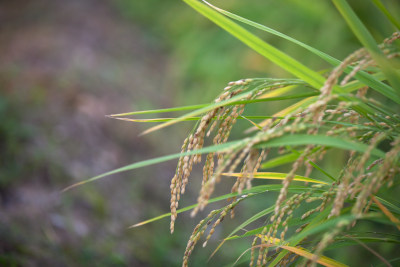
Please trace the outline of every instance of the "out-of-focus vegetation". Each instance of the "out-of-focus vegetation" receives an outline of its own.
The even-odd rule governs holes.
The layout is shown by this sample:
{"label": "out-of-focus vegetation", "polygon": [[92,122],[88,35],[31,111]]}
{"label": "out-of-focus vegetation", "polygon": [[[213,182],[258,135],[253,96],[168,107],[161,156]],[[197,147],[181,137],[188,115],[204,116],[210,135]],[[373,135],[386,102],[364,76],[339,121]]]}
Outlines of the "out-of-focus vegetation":
{"label": "out-of-focus vegetation", "polygon": [[[63,1],[40,0],[28,4],[23,1],[8,1],[0,4],[0,116],[2,123],[0,127],[1,168],[0,173],[1,214],[0,219],[0,265],[120,266],[179,266],[186,242],[197,221],[184,214],[177,222],[178,231],[169,235],[169,221],[162,221],[137,229],[126,229],[129,225],[165,212],[169,209],[169,182],[175,170],[174,162],[115,176],[101,182],[89,185],[61,194],[60,190],[69,184],[132,162],[176,151],[192,123],[143,137],[137,137],[145,126],[107,119],[104,115],[135,110],[168,107],[210,102],[227,82],[246,77],[287,77],[286,73],[247,48],[189,8],[181,1],[142,1],[120,0],[114,2],[85,0]],[[217,3],[222,7],[287,34],[341,59],[359,47],[359,43],[353,36],[330,1],[297,0],[283,1],[246,1],[230,0]],[[379,42],[391,33],[389,24],[380,13],[370,11],[374,8],[370,1],[352,1],[352,5]],[[217,241],[231,231],[240,221],[240,216],[249,217],[251,208],[260,208],[259,200],[247,204],[249,209],[239,210],[236,220],[225,222],[225,229],[219,229],[207,248],[196,250],[192,256],[192,266],[204,266]],[[261,37],[314,69],[325,69],[328,65],[294,45],[265,33],[257,32]],[[222,248],[209,265],[216,266],[234,261],[249,245],[235,242]],[[362,248],[340,251],[343,261],[356,264],[370,262],[370,256],[364,256]],[[199,181],[191,185],[182,205],[194,203]],[[397,1],[384,1],[395,16],[400,17]],[[268,107],[271,114],[281,106],[274,104]],[[381,250],[393,251],[393,244],[386,244]],[[265,110],[265,106],[258,106],[252,111]],[[366,231],[374,230],[365,225]]]}

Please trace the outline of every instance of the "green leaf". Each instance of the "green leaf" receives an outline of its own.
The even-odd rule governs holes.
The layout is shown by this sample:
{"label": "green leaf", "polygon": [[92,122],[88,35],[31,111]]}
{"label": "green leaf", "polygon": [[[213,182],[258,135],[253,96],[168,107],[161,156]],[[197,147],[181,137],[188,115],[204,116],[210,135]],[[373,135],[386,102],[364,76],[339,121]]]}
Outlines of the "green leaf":
{"label": "green leaf", "polygon": [[[326,171],[324,170],[314,162],[313,161],[309,159],[308,154],[305,159],[308,160],[309,164],[322,173],[331,180],[336,182],[337,180],[331,175]],[[300,157],[301,153],[299,151],[292,149],[291,150],[292,152],[298,156],[296,157]],[[314,148],[311,152],[311,154],[319,150],[320,148],[316,147],[318,148]]]}
{"label": "green leaf", "polygon": [[219,152],[231,149],[235,147],[241,146],[245,141],[234,141],[218,145],[211,146],[200,149],[182,153],[178,153],[151,159],[138,162],[116,169],[88,179],[71,185],[61,191],[64,192],[77,186],[79,186],[111,175],[147,166],[152,165],[174,159],[179,158],[182,156],[189,155],[201,154],[219,151]]}
{"label": "green leaf", "polygon": [[[274,96],[274,97],[263,98],[246,100],[228,101],[220,102],[218,106],[226,106],[252,103],[285,100],[295,99],[308,97],[315,96],[321,94],[317,91],[312,92],[306,92],[294,94]],[[162,109],[148,110],[131,112],[116,114],[107,115],[107,117],[114,118],[129,116],[133,115],[154,114],[181,111],[188,110],[192,110],[205,108],[207,109],[211,104],[207,102],[206,104],[202,104],[170,108]],[[276,82],[280,81],[289,85],[305,85],[305,83],[299,80],[287,79],[279,79],[281,80],[273,79],[265,79],[266,81],[270,80],[272,82]],[[267,88],[269,86],[264,86]],[[146,120],[151,120],[150,118]]]}
{"label": "green leaf", "polygon": [[378,64],[381,68],[383,72],[396,91],[397,96],[400,97],[400,80],[398,75],[390,63],[383,54],[383,53],[379,48],[375,40],[353,10],[346,0],[332,0],[336,7],[339,11],[355,35],[361,43],[370,53],[372,57]]}
{"label": "green leaf", "polygon": [[[344,139],[338,137],[319,135],[292,134],[294,135],[286,135],[264,142],[258,144],[255,146],[259,148],[272,147],[279,147],[289,145],[319,145],[331,147],[339,148],[347,150],[352,150],[360,152],[364,152],[368,149],[367,145]],[[372,155],[379,157],[384,157],[385,153],[375,147],[371,152]]]}
{"label": "green leaf", "polygon": [[[252,174],[238,173],[223,173],[221,174],[225,176],[244,177],[250,177],[250,176],[255,179],[261,179],[280,180],[284,180],[288,174],[286,173],[265,172],[256,172]],[[309,183],[327,184],[326,182],[298,175],[295,175],[293,178],[294,181],[311,182]]]}
{"label": "green leaf", "polygon": [[274,211],[275,205],[272,206],[259,212],[241,224],[232,231],[217,247],[213,252],[210,257],[211,258],[222,246],[225,242],[225,241],[230,240],[231,237],[236,233],[248,225],[257,220],[265,216]]}
{"label": "green leaf", "polygon": [[324,84],[325,80],[323,76],[307,67],[298,61],[267,43],[224,16],[201,2],[194,0],[182,0],[185,2],[197,11],[212,21],[232,35],[254,50],[290,73],[310,84],[312,86],[318,89]]}
{"label": "green leaf", "polygon": [[[299,244],[307,235],[308,234],[304,235],[304,233],[306,233],[312,230],[317,226],[321,224],[323,221],[329,214],[332,207],[332,204],[327,207],[310,221],[310,223],[299,233],[291,237],[289,243],[291,246],[295,246]],[[286,255],[287,255],[288,251],[284,250],[283,249],[269,266],[274,266]]]}
{"label": "green leaf", "polygon": [[[210,199],[209,202],[210,203],[216,202],[238,196],[249,194],[255,194],[267,192],[279,192],[283,186],[280,184],[271,184],[269,185],[263,185],[252,187],[251,189],[247,189],[243,190],[242,194],[238,194],[237,192],[223,195]],[[133,225],[128,228],[132,228],[144,225],[164,218],[169,217],[172,213],[166,213],[155,217]],[[309,188],[305,186],[297,186],[291,185],[288,189],[289,192],[298,193],[302,192]],[[198,206],[198,204],[194,204],[178,210],[177,211],[178,214],[183,212],[188,211]]]}
{"label": "green leaf", "polygon": [[[142,122],[140,123],[147,122],[154,122],[152,123],[159,122],[164,122],[173,121],[177,119],[176,117],[174,118],[162,118],[142,119],[135,119],[116,117],[109,117],[114,119],[121,120],[131,122]],[[262,119],[276,118],[277,117],[269,116],[238,116],[237,119],[239,120],[243,119],[247,120]],[[197,121],[201,119],[201,117],[189,117],[182,120],[183,121]],[[211,119],[213,120],[217,119],[215,118]],[[368,128],[371,129],[371,127]],[[366,128],[368,127],[363,127]]]}
{"label": "green leaf", "polygon": [[285,155],[284,155],[271,159],[266,162],[262,163],[261,167],[262,169],[273,168],[279,166],[295,161],[299,156],[299,155],[294,153],[290,153]]}
{"label": "green leaf", "polygon": [[[321,58],[332,65],[337,66],[341,64],[341,61],[317,49],[299,41],[278,31],[247,19],[217,7],[203,0],[206,3],[211,7],[221,13],[231,18],[246,24],[277,36],[287,40],[302,47]],[[400,98],[391,87],[381,81],[373,76],[363,71],[356,72],[355,78],[365,84],[396,102],[400,104]],[[351,73],[354,67],[348,66],[343,70],[347,73]],[[345,87],[350,88],[347,84]]]}
{"label": "green leaf", "polygon": [[389,20],[399,31],[400,29],[400,23],[386,8],[380,0],[372,0],[372,1],[381,11]]}
{"label": "green leaf", "polygon": [[[146,134],[152,132],[179,122],[191,117],[201,114],[205,113],[216,108],[232,104],[232,103],[236,103],[239,101],[248,101],[242,99],[245,98],[250,94],[255,91],[261,89],[257,85],[256,87],[245,92],[237,95],[227,100],[222,101],[217,103],[210,104],[205,107],[199,109],[188,113],[180,117],[170,121],[161,124],[150,128],[141,134]],[[275,86],[304,85],[303,81],[296,79],[262,79],[270,82],[270,84],[261,86],[262,88],[266,88]]]}

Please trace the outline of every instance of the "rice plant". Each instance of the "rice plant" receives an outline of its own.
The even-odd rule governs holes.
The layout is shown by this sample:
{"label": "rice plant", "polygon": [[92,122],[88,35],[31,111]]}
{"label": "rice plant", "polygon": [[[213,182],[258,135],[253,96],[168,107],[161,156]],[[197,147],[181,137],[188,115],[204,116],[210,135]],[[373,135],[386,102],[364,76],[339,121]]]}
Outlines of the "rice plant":
{"label": "rice plant", "polygon": [[[189,238],[182,262],[183,266],[189,266],[191,253],[199,241],[205,246],[215,230],[229,214],[233,216],[238,204],[255,196],[270,197],[268,193],[272,191],[280,192],[273,206],[266,207],[237,227],[218,247],[216,251],[228,240],[252,238],[247,251],[250,266],[301,265],[347,266],[337,260],[324,256],[324,252],[337,246],[354,245],[363,246],[377,257],[384,265],[391,266],[391,259],[386,259],[367,246],[364,241],[400,243],[399,234],[391,239],[377,237],[372,233],[352,232],[359,221],[369,221],[400,230],[400,207],[386,199],[382,189],[398,187],[400,167],[400,125],[399,106],[400,102],[399,21],[388,11],[380,0],[373,0],[378,12],[382,11],[393,26],[394,33],[378,44],[346,0],[331,0],[362,46],[341,61],[333,57],[284,34],[214,6],[206,1],[182,0],[188,5],[248,46],[295,77],[285,79],[263,78],[246,78],[228,83],[212,103],[167,109],[142,111],[110,115],[110,117],[128,121],[161,123],[143,132],[146,134],[183,121],[198,121],[183,143],[180,153],[140,162],[91,178],[68,188],[96,180],[109,175],[173,159],[178,159],[176,174],[172,178],[170,188],[171,194],[170,213],[132,226],[136,227],[169,216],[171,234],[175,229],[175,222],[180,212],[191,210],[192,217],[212,202],[227,200],[219,209],[214,210],[196,226]],[[310,68],[246,30],[238,23],[243,23],[281,37],[302,47],[333,66],[325,75]],[[193,166],[203,162],[203,175],[197,204],[179,209],[179,201],[189,182]],[[255,103],[279,101],[288,99],[297,101],[276,113],[257,116],[246,115],[246,107]],[[328,155],[330,150],[343,150],[346,159],[336,176],[321,167],[323,162],[336,160]],[[129,116],[185,110],[193,110],[177,118],[137,119]],[[230,193],[222,196],[213,196],[216,187],[226,175],[236,179]],[[231,131],[238,120],[247,120],[251,126],[244,130],[243,137],[233,141],[229,139]],[[264,226],[239,234],[239,230],[264,217]],[[281,180],[281,183],[270,183],[252,186],[254,180]],[[270,168],[285,165],[290,165],[284,173],[271,172]],[[211,146],[204,146],[205,140],[210,140]],[[315,178],[316,171],[325,178]]]}

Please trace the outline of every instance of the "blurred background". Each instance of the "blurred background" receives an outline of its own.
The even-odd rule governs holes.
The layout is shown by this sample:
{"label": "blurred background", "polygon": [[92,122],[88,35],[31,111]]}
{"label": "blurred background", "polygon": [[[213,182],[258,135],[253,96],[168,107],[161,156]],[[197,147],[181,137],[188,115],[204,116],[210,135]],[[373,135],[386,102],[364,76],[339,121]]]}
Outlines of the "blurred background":
{"label": "blurred background", "polygon": [[[180,151],[181,143],[194,123],[187,122],[144,136],[137,136],[144,130],[153,125],[132,123],[109,119],[105,115],[133,111],[205,103],[211,101],[229,81],[250,77],[289,77],[283,71],[252,51],[192,10],[181,1],[155,0],[95,0],[13,0],[0,3],[0,266],[180,266],[186,243],[193,228],[205,213],[191,219],[187,213],[178,217],[175,233],[170,235],[168,218],[139,228],[127,229],[130,225],[169,211],[169,182],[175,171],[176,160],[116,175],[61,193],[62,189],[71,184],[131,163]],[[297,0],[277,1],[254,1],[226,0],[212,2],[221,7],[273,28],[341,59],[360,46],[349,31],[330,1]],[[237,217],[224,223],[224,227],[218,229],[206,248],[196,247],[191,261],[193,266],[220,266],[234,262],[239,255],[250,246],[250,242],[230,242],[207,264],[208,257],[221,239],[237,225],[266,205],[265,200],[256,199],[237,211]],[[359,0],[352,3],[379,42],[392,33],[393,29],[369,1]],[[314,69],[324,69],[329,66],[316,57],[293,45],[263,32],[257,32],[261,37]],[[181,206],[194,203],[197,197],[201,168],[197,168]],[[268,115],[289,102],[261,105],[251,115]],[[400,17],[397,0],[383,2]],[[344,250],[340,257],[352,264],[354,251]],[[218,193],[227,193],[232,185],[230,181],[220,186]],[[232,138],[243,133],[237,129]]]}

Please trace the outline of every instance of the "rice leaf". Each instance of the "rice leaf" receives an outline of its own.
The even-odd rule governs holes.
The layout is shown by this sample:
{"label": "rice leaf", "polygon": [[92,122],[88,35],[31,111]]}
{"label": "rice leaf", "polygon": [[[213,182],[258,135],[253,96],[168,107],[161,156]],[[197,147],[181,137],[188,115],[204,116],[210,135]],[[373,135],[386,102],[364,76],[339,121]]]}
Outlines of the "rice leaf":
{"label": "rice leaf", "polygon": [[379,202],[379,200],[372,195],[371,198],[373,201],[379,208],[390,220],[392,222],[396,225],[399,230],[400,230],[400,220],[393,215],[386,207]]}
{"label": "rice leaf", "polygon": [[318,256],[310,252],[305,249],[300,247],[284,246],[279,246],[279,247],[287,250],[301,256],[310,260],[316,259],[315,261],[320,264],[324,266],[331,267],[342,267],[349,266],[344,264],[325,256]]}
{"label": "rice leaf", "polygon": [[400,22],[391,14],[380,0],[372,0],[372,1],[381,11],[389,20],[397,29],[398,30],[400,30]]}
{"label": "rice leaf", "polygon": [[182,153],[178,153],[160,157],[142,161],[131,164],[111,171],[102,174],[88,179],[74,184],[69,186],[61,191],[64,192],[73,188],[111,175],[147,166],[151,165],[182,157],[180,156],[200,154],[214,152],[218,151],[221,152],[244,144],[244,141],[238,140],[240,141],[234,141],[218,145],[211,146],[200,149]]}
{"label": "rice leaf", "polygon": [[[254,194],[266,192],[275,191],[277,192],[281,190],[282,186],[281,184],[273,184],[269,185],[263,185],[252,187],[251,189],[247,189],[243,190],[242,194],[238,194],[237,192],[223,195],[213,198],[210,199],[209,202],[210,203],[216,202],[238,196],[252,193]],[[133,228],[147,224],[164,218],[168,217],[172,214],[170,213],[166,213],[156,217],[137,223],[129,227],[129,228]],[[307,189],[307,187],[303,186],[289,186],[289,192],[295,192],[297,193]],[[177,209],[177,213],[181,213],[192,209],[198,206],[198,204],[194,204],[178,210]]]}
{"label": "rice leaf", "polygon": [[275,207],[275,205],[261,211],[254,215],[238,226],[225,238],[220,243],[210,256],[210,258],[214,256],[216,253],[222,246],[227,240],[239,231],[248,225],[257,220],[273,212]]}
{"label": "rice leaf", "polygon": [[206,5],[196,0],[182,0],[203,15],[251,48],[295,76],[303,80],[312,86],[318,89],[324,84],[325,80],[323,76],[307,67],[298,61],[265,42],[218,12]]}
{"label": "rice leaf", "polygon": [[[334,66],[338,66],[341,62],[341,61],[315,48],[310,46],[280,32],[273,29],[252,21],[244,18],[232,13],[217,7],[203,0],[205,3],[217,11],[231,18],[251,26],[280,37],[298,45],[304,48],[323,59]],[[363,71],[356,72],[355,78],[365,84],[396,102],[400,104],[400,98],[391,87],[382,82],[371,75]],[[349,73],[354,69],[348,65],[345,70],[346,73]]]}
{"label": "rice leaf", "polygon": [[[252,174],[236,173],[223,173],[221,174],[225,176],[242,177],[253,177],[254,179],[258,179],[279,180],[284,180],[288,174],[286,173],[265,172],[257,172]],[[328,183],[318,180],[307,177],[296,175],[295,175],[293,179],[294,181],[298,181],[314,183],[323,184],[327,185]]]}
{"label": "rice leaf", "polygon": [[[318,135],[292,134],[294,135],[286,135],[264,142],[263,141],[255,146],[260,148],[269,147],[278,147],[290,145],[307,145],[311,144],[339,148],[347,150],[352,150],[357,151],[363,153],[368,149],[368,146],[364,144],[332,136]],[[384,157],[385,153],[375,147],[371,152],[371,154],[380,157]]]}
{"label": "rice leaf", "polygon": [[259,235],[260,238],[264,238],[269,244],[272,240],[272,244],[268,245],[264,245],[270,247],[274,246],[278,246],[278,247],[294,253],[298,255],[306,258],[310,260],[314,260],[318,263],[324,266],[331,267],[341,267],[348,266],[325,256],[318,256],[301,247],[297,246],[279,245],[282,241],[280,239],[276,238],[271,238],[267,239],[263,236]]}
{"label": "rice leaf", "polygon": [[365,48],[369,51],[372,57],[380,66],[383,72],[389,81],[392,85],[398,97],[400,97],[400,79],[398,75],[395,70],[388,61],[379,48],[376,42],[370,33],[358,17],[346,0],[332,0],[336,7],[339,11],[351,29],[354,34]]}
{"label": "rice leaf", "polygon": [[[179,122],[184,120],[187,118],[199,115],[207,112],[216,108],[234,103],[240,101],[248,101],[246,100],[241,100],[250,94],[255,90],[260,88],[254,88],[256,89],[249,90],[243,93],[237,95],[227,100],[222,101],[217,103],[208,104],[207,106],[188,113],[174,120],[166,122],[150,128],[143,132],[142,135],[152,132]],[[304,85],[303,81],[296,79],[267,79],[271,81],[270,86],[283,85],[281,86],[298,85]]]}
{"label": "rice leaf", "polygon": [[[309,223],[300,233],[296,234],[289,239],[290,240],[289,245],[293,246],[297,246],[299,242],[305,238],[306,236],[307,238],[307,233],[315,228],[322,223],[329,214],[332,204],[325,209],[312,219]],[[287,255],[288,251],[281,251],[275,258],[271,264],[270,262],[270,266],[274,266],[279,263],[280,260],[286,255]]]}
{"label": "rice leaf", "polygon": [[[232,101],[223,102],[219,102],[220,106],[227,106],[234,105],[255,103],[262,102],[276,101],[281,100],[286,100],[302,98],[319,95],[319,91],[301,93],[288,95],[282,95],[289,90],[278,90],[281,89],[285,89],[287,88],[292,89],[289,87],[284,87],[270,92],[274,94],[268,94],[268,93],[257,99],[245,100],[241,100],[230,102]],[[111,118],[126,117],[125,116],[135,115],[150,114],[171,112],[175,111],[192,110],[202,108],[207,108],[212,104],[208,103],[206,104],[201,104],[197,105],[185,106],[173,108],[161,109],[140,111],[117,114],[106,115]]]}
{"label": "rice leaf", "polygon": [[285,155],[284,155],[271,159],[266,162],[262,163],[261,167],[262,169],[273,168],[279,166],[295,161],[299,156],[299,155],[294,153],[290,153]]}

